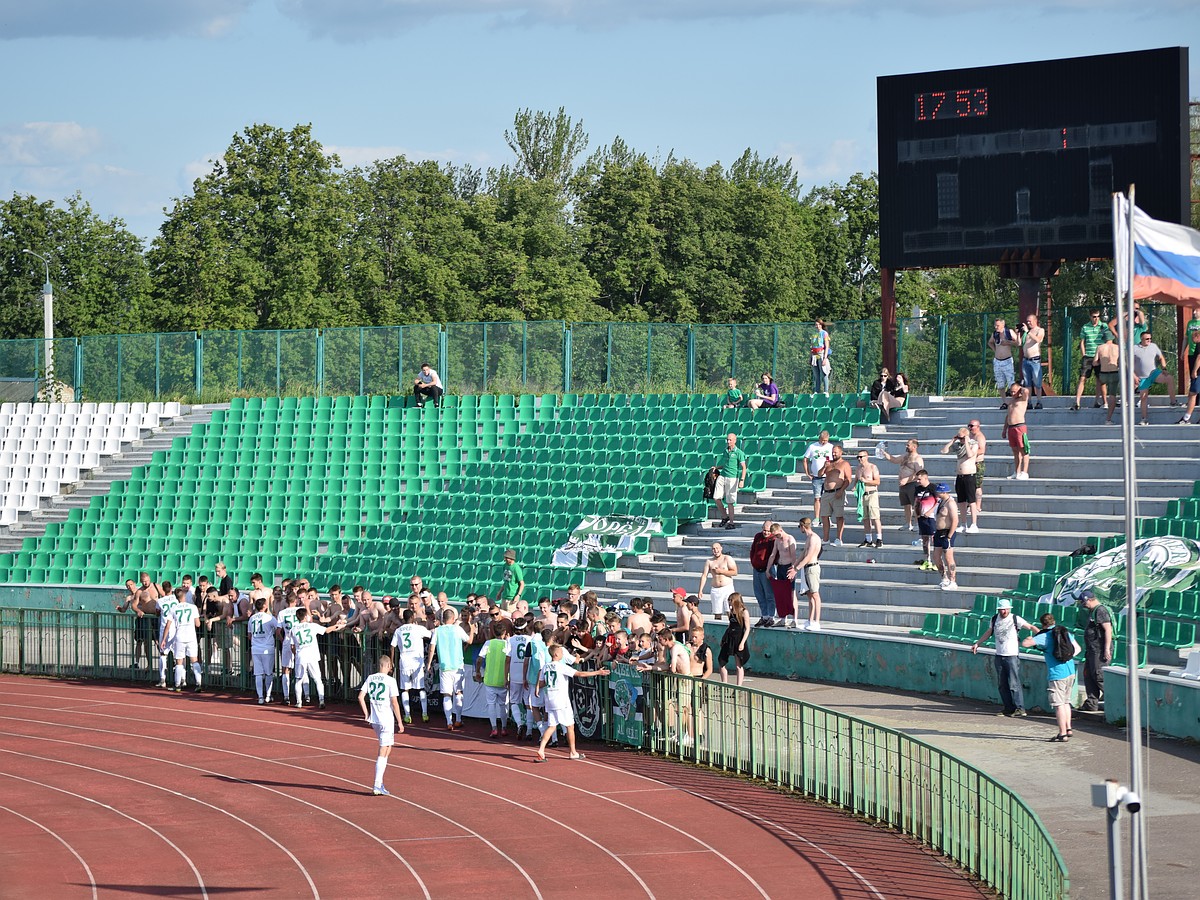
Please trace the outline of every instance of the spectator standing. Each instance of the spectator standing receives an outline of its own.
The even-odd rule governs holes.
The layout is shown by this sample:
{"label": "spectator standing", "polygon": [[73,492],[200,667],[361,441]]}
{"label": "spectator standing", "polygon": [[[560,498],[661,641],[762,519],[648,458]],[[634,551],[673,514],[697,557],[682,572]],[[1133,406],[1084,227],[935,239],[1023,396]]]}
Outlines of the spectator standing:
{"label": "spectator standing", "polygon": [[1134,378],[1138,381],[1138,399],[1141,409],[1141,425],[1148,425],[1148,394],[1155,384],[1165,384],[1168,389],[1171,406],[1178,406],[1173,379],[1166,368],[1166,361],[1159,347],[1153,342],[1151,333],[1147,330],[1141,333],[1139,344],[1132,348]]}
{"label": "spectator standing", "polygon": [[995,636],[995,667],[1003,710],[996,715],[1026,717],[1023,699],[1023,689],[1020,676],[1019,630],[1037,631],[1036,627],[1013,613],[1011,601],[1005,597],[997,601],[997,609],[986,632],[971,645],[972,653],[976,654],[980,646],[991,637]]}
{"label": "spectator standing", "polygon": [[735,592],[731,597],[730,613],[727,627],[721,641],[717,662],[722,682],[727,682],[727,667],[728,661],[731,656],[735,659],[735,676],[737,685],[742,685],[744,680],[744,670],[749,658],[749,652],[746,648],[749,632],[749,615],[740,594]]}
{"label": "spectator standing", "polygon": [[[940,450],[944,454],[952,452],[956,454],[956,468],[955,491],[957,503],[963,505],[962,523],[957,526],[958,531],[973,533],[978,532],[978,512],[976,507],[978,486],[976,476],[978,445],[972,437],[970,427],[960,428],[956,436]],[[973,517],[970,526],[965,523],[968,514]]]}
{"label": "spectator standing", "polygon": [[1093,591],[1085,588],[1076,604],[1086,608],[1090,616],[1084,630],[1085,657],[1084,680],[1086,699],[1081,709],[1090,712],[1099,711],[1103,696],[1103,668],[1111,663],[1113,652],[1113,622],[1109,609],[1098,601]]}
{"label": "spectator standing", "polygon": [[813,492],[813,519],[818,521],[820,514],[820,501],[824,483],[822,473],[825,463],[833,456],[834,446],[830,441],[829,431],[821,431],[818,440],[810,444],[804,454],[803,458],[807,474],[811,480]]}
{"label": "spectator standing", "polygon": [[748,405],[751,409],[768,408],[779,408],[780,404],[779,392],[770,373],[764,372],[761,377],[761,381],[756,387],[755,397],[748,400]]}
{"label": "spectator standing", "polygon": [[1186,337],[1187,363],[1186,376],[1189,382],[1187,404],[1184,415],[1176,424],[1183,424],[1191,421],[1191,416],[1200,395],[1200,305],[1192,309],[1192,318],[1187,324]]}
{"label": "spectator standing", "polygon": [[422,407],[427,400],[431,400],[435,406],[440,406],[444,391],[442,383],[438,374],[431,364],[423,363],[414,381],[414,396],[417,407]]}
{"label": "spectator standing", "polygon": [[918,451],[920,443],[915,439],[909,439],[906,443],[904,453],[897,456],[888,453],[886,442],[880,443],[879,452],[884,459],[899,466],[899,499],[904,511],[905,523],[902,527],[911,532],[915,530],[914,513],[917,486],[916,473],[924,468],[924,462]]}
{"label": "spectator standing", "polygon": [[1115,339],[1109,337],[1098,346],[1093,361],[1093,368],[1098,369],[1097,378],[1102,401],[1106,408],[1106,424],[1114,424],[1113,417],[1116,406],[1120,382],[1120,348]]}
{"label": "spectator standing", "polygon": [[880,548],[884,547],[879,498],[880,473],[878,469],[870,460],[868,452],[864,449],[857,452],[858,468],[854,475],[855,482],[862,487],[862,519],[864,527],[864,539],[859,548],[871,547]]}
{"label": "spectator standing", "polygon": [[958,505],[950,491],[950,486],[940,482],[935,489],[938,502],[933,543],[933,562],[943,576],[940,586],[943,591],[957,590],[956,571],[953,549],[959,521]]}
{"label": "spectator standing", "polygon": [[1004,433],[1014,457],[1014,471],[1007,480],[1027,480],[1031,452],[1026,423],[1026,413],[1031,394],[1029,388],[1014,383],[1009,390],[1010,404],[1006,413],[1004,428]]}
{"label": "spectator standing", "polygon": [[797,560],[798,549],[796,540],[784,530],[780,523],[770,525],[774,543],[769,569],[773,575],[771,584],[777,614],[782,614],[782,618],[764,624],[768,626],[783,625],[788,617],[795,618],[794,582],[789,573]]}
{"label": "spectator standing", "polygon": [[738,381],[733,378],[729,378],[727,382],[727,390],[722,399],[722,408],[729,409],[734,409],[739,408],[745,404],[746,400],[744,393],[737,387]]}
{"label": "spectator standing", "polygon": [[498,604],[504,611],[510,611],[521,597],[525,588],[523,570],[516,562],[516,555],[515,550],[510,548],[504,552],[501,580],[496,592]]}
{"label": "spectator standing", "polygon": [[[1080,327],[1081,369],[1073,410],[1080,410],[1083,393],[1087,379],[1097,374],[1095,359],[1096,352],[1100,345],[1106,342],[1109,334],[1108,328],[1101,322],[1100,311],[1095,309],[1090,312],[1089,322]],[[1102,404],[1100,382],[1097,376],[1094,408],[1101,408]]]}
{"label": "spectator standing", "polygon": [[[1058,732],[1049,742],[1066,743],[1072,735],[1072,702],[1076,680],[1076,666],[1074,660],[1080,649],[1077,643],[1064,626],[1056,625],[1052,615],[1047,614],[1042,617],[1043,630],[1038,634],[1024,639],[1021,645],[1027,648],[1037,647],[1042,650],[1047,668],[1048,694],[1049,703],[1055,714]],[[1069,647],[1072,651],[1071,656],[1064,660],[1059,658],[1057,649],[1060,645]]]}
{"label": "spectator standing", "polygon": [[830,338],[823,320],[819,318],[815,321],[813,334],[810,339],[810,363],[813,369],[813,379],[814,393],[824,393],[828,398],[830,389]]}
{"label": "spectator standing", "polygon": [[718,620],[729,610],[729,598],[734,591],[733,579],[737,574],[736,562],[724,551],[721,543],[716,542],[712,543],[712,555],[704,564],[696,597],[703,598],[706,581],[712,575],[711,599],[714,618]]}
{"label": "spectator standing", "polygon": [[726,447],[718,462],[719,475],[713,495],[722,516],[720,526],[730,531],[736,527],[734,523],[738,490],[744,486],[747,475],[747,454],[737,446],[737,434],[729,433],[726,440]]}
{"label": "spectator standing", "polygon": [[994,323],[993,331],[986,344],[993,353],[993,370],[995,382],[1002,399],[1001,409],[1006,409],[1009,388],[1015,381],[1013,354],[1013,347],[1019,345],[1019,339],[1012,329],[1007,327],[1004,318],[997,318]]}
{"label": "spectator standing", "polygon": [[913,541],[913,546],[923,548],[923,559],[916,561],[922,571],[937,571],[936,567],[931,560],[931,543],[936,530],[936,515],[938,507],[935,487],[930,481],[927,471],[922,468],[917,473],[915,499],[919,539]]}
{"label": "spectator standing", "polygon": [[985,461],[987,444],[987,440],[983,432],[980,421],[972,418],[968,425],[969,436],[976,442],[978,448],[975,459],[976,500],[974,506],[974,521],[977,522],[982,511],[983,491],[986,463]]}
{"label": "spectator standing", "polygon": [[831,519],[836,519],[836,536],[831,546],[839,547],[843,545],[844,528],[845,524],[844,511],[846,490],[854,477],[850,466],[842,457],[842,448],[836,444],[833,448],[833,454],[822,469],[823,485],[820,507],[824,541],[829,541]]}
{"label": "spectator standing", "polygon": [[[1148,330],[1148,327],[1139,305],[1135,303],[1134,308],[1134,322],[1132,340],[1135,347],[1140,343],[1141,335]],[[1109,330],[1114,340],[1119,340],[1119,335],[1118,318],[1114,316],[1108,323]]]}
{"label": "spectator standing", "polygon": [[770,561],[776,550],[775,538],[772,532],[772,522],[766,519],[763,523],[762,530],[755,535],[751,545],[749,559],[753,574],[753,591],[760,614],[759,620],[755,623],[755,627],[768,626],[774,622],[775,611],[774,594],[771,586]]}
{"label": "spectator standing", "polygon": [[816,631],[821,630],[820,561],[822,542],[814,532],[812,520],[805,517],[799,523],[802,532],[803,548],[797,541],[799,558],[787,575],[794,580],[796,596],[805,595],[809,600],[808,618],[803,626],[797,626],[797,620],[793,618],[789,627],[799,627],[803,630]]}
{"label": "spectator standing", "polygon": [[[1032,397],[1045,396],[1045,390],[1043,384],[1043,371],[1041,363],[1041,344],[1045,337],[1045,330],[1038,325],[1038,316],[1031,313],[1021,326],[1022,381]],[[1034,409],[1039,410],[1043,408],[1039,399],[1035,401]]]}

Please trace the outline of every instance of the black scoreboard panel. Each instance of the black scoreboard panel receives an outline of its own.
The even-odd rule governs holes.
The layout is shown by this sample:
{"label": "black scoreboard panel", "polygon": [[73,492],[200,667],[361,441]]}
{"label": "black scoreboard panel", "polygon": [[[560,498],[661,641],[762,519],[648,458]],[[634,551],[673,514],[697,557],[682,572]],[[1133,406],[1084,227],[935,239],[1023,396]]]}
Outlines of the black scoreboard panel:
{"label": "black scoreboard panel", "polygon": [[878,78],[880,264],[893,269],[996,263],[1011,255],[1031,253],[1045,260],[1101,258],[1112,256],[1111,193],[1136,183],[1136,204],[1154,218],[1181,224],[1189,221],[1188,48],[1175,48]]}

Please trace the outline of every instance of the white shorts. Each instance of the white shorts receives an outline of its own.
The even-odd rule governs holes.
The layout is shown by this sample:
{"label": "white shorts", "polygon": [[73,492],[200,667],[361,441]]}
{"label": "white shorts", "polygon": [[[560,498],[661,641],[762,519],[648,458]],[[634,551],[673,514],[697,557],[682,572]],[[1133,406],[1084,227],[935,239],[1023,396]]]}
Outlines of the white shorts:
{"label": "white shorts", "polygon": [[399,690],[423,690],[425,686],[425,669],[423,661],[419,658],[408,658],[401,656],[399,662]]}
{"label": "white shorts", "polygon": [[720,476],[717,480],[714,490],[714,500],[724,500],[727,505],[736,505],[738,488],[740,478],[738,476],[728,477]]}
{"label": "white shorts", "polygon": [[395,737],[395,728],[394,722],[386,725],[379,723],[372,723],[372,727],[376,735],[380,747],[390,747],[394,745]]}
{"label": "white shorts", "polygon": [[253,668],[255,676],[263,676],[272,675],[274,671],[274,665],[275,653],[273,648],[264,650],[256,650],[252,651],[252,656]]}
{"label": "white shorts", "polygon": [[723,587],[717,587],[715,586],[710,589],[710,594],[712,606],[712,612],[714,615],[727,613],[729,610],[729,598],[735,591],[735,586],[731,584]]}
{"label": "white shorts", "polygon": [[484,685],[484,689],[488,707],[503,707],[507,706],[508,692],[506,687],[496,687]]}
{"label": "white shorts", "polygon": [[534,690],[531,687],[528,691],[527,698],[528,705],[532,708],[539,709],[545,709],[545,693],[535,694]]}
{"label": "white shorts", "polygon": [[282,669],[290,669],[294,668],[294,657],[293,648],[290,640],[285,639],[282,644],[281,653],[281,660],[280,664]]}
{"label": "white shorts", "polygon": [[462,693],[464,688],[464,669],[448,670],[442,669],[439,677],[440,693],[444,696],[451,696]]}
{"label": "white shorts", "polygon": [[508,687],[508,701],[510,705],[527,705],[530,692],[526,685],[522,684],[510,683]]}
{"label": "white shorts", "polygon": [[177,664],[181,664],[185,658],[195,659],[199,659],[198,646],[198,641],[194,638],[190,640],[181,641],[177,639],[168,644],[167,651],[174,653]]}
{"label": "white shorts", "polygon": [[548,726],[552,728],[559,726],[567,727],[575,725],[575,719],[572,707],[569,705],[563,708],[546,708],[546,717]]}

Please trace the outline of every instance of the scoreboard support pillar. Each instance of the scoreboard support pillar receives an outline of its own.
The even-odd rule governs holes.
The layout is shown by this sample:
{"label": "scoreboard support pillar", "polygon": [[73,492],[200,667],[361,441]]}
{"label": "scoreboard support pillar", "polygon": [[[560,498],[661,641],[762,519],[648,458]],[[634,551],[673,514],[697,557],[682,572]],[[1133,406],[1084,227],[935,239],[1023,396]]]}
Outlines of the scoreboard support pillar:
{"label": "scoreboard support pillar", "polygon": [[896,297],[895,292],[895,273],[894,269],[883,267],[880,272],[881,284],[881,324],[882,364],[894,375],[897,371]]}

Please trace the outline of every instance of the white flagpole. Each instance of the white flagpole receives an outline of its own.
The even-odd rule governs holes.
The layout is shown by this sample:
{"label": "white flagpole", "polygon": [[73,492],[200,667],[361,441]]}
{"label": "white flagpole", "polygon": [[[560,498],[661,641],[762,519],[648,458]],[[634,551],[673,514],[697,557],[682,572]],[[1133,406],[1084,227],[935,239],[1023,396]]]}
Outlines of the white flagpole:
{"label": "white flagpole", "polygon": [[[1130,789],[1140,797],[1145,798],[1141,752],[1142,725],[1141,720],[1137,594],[1135,573],[1137,484],[1134,432],[1135,427],[1137,388],[1133,367],[1133,340],[1135,317],[1132,285],[1134,268],[1134,229],[1135,186],[1130,184],[1125,229],[1126,243],[1117,249],[1124,257],[1125,277],[1116,292],[1118,335],[1121,351],[1123,407],[1122,424],[1122,448],[1125,488],[1126,589],[1127,605],[1126,625],[1127,689],[1127,722],[1130,763]],[[1145,816],[1141,811],[1131,816],[1131,839],[1130,892],[1131,900],[1148,900],[1145,836]],[[1114,226],[1118,226],[1119,212],[1114,211]]]}

